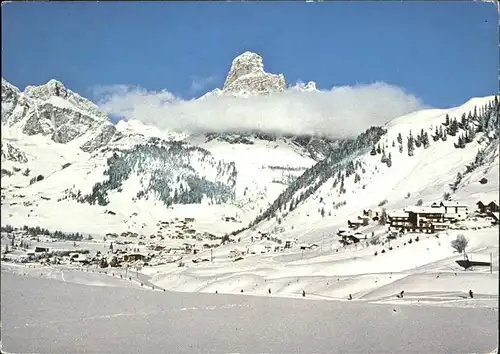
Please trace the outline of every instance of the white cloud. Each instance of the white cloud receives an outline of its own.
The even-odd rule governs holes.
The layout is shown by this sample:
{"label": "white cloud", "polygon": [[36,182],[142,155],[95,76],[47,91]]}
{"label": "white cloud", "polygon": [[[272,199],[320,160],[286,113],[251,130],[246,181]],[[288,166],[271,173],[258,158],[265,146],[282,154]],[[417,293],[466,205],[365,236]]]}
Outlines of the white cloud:
{"label": "white cloud", "polygon": [[207,86],[212,84],[216,82],[217,78],[216,76],[212,76],[204,77],[193,76],[192,79],[190,89],[189,88],[190,93],[197,93],[201,91],[207,87]]}
{"label": "white cloud", "polygon": [[123,117],[128,120],[133,119],[156,126],[161,129],[172,131],[208,132],[257,131],[282,134],[307,134],[324,135],[334,138],[352,137],[374,125],[381,125],[396,117],[422,108],[422,104],[418,98],[405,92],[400,88],[383,83],[375,83],[367,85],[336,87],[329,90],[314,92],[301,92],[297,90],[290,90],[266,96],[238,97],[216,96],[207,97],[201,100],[183,100],[166,91],[147,91],[139,87],[119,85],[99,88],[96,92],[101,98],[99,104],[101,109],[110,114]]}

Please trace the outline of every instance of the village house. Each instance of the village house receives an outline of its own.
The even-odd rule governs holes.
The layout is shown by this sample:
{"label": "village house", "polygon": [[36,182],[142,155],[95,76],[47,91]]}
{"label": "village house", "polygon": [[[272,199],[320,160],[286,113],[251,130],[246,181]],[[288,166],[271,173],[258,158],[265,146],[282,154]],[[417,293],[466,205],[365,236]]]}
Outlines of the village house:
{"label": "village house", "polygon": [[449,225],[448,221],[456,220],[456,214],[446,215],[445,208],[434,205],[430,207],[412,207],[408,208],[403,211],[394,211],[389,214],[390,227],[403,231],[432,233],[448,229]]}
{"label": "village house", "polygon": [[342,236],[349,233],[349,230],[348,230],[344,228],[339,228],[339,230],[337,232],[337,236],[343,237]]}
{"label": "village house", "polygon": [[124,254],[123,257],[123,261],[128,262],[143,261],[147,260],[146,259],[146,257],[144,254],[138,253],[131,253],[129,254]]}
{"label": "village house", "polygon": [[194,222],[195,220],[196,219],[191,217],[187,217],[183,220],[187,223],[190,222]]}
{"label": "village house", "polygon": [[444,208],[445,215],[446,214],[453,215],[454,218],[458,220],[462,220],[466,219],[469,213],[468,210],[468,205],[457,201],[441,201],[440,203],[436,203],[436,202],[431,205],[432,208]]}
{"label": "village house", "polygon": [[381,216],[382,212],[382,210],[378,209],[369,209],[367,210],[363,210],[363,216],[366,216],[375,221]]}
{"label": "village house", "polygon": [[356,229],[360,227],[361,226],[365,226],[369,224],[367,222],[366,225],[365,225],[363,220],[359,220],[359,219],[352,221],[348,220],[348,227],[352,229]]}
{"label": "village house", "polygon": [[284,247],[285,249],[290,248],[292,248],[295,244],[296,246],[296,240],[284,240]]}
{"label": "village house", "polygon": [[500,211],[499,206],[499,204],[497,200],[487,201],[481,201],[481,200],[475,204],[477,205],[480,212],[481,213],[498,212]]}
{"label": "village house", "polygon": [[339,242],[345,246],[346,245],[352,244],[359,243],[362,237],[363,237],[362,234],[358,233],[354,234],[356,235],[348,234],[344,234]]}
{"label": "village house", "polygon": [[230,222],[237,222],[237,219],[233,216],[223,216],[222,219],[223,221]]}
{"label": "village house", "polygon": [[234,258],[236,259],[240,257],[246,253],[248,252],[243,250],[237,249],[236,248],[231,250],[230,249],[229,256],[230,258]]}
{"label": "village house", "polygon": [[299,247],[301,250],[314,249],[320,246],[316,245],[318,244],[312,243],[314,244],[301,244]]}
{"label": "village house", "polygon": [[407,228],[411,225],[409,221],[409,213],[405,211],[392,211],[388,213],[388,218],[390,222],[390,227],[393,228],[397,228],[402,229]]}

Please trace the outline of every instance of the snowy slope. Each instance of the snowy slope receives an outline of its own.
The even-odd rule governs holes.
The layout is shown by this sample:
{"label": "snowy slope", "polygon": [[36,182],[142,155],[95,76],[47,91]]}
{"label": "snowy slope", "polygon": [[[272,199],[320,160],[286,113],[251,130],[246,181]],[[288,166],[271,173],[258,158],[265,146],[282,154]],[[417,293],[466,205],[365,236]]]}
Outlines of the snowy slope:
{"label": "snowy slope", "polygon": [[[177,263],[143,268],[142,272],[152,276],[151,281],[158,286],[176,291],[234,293],[269,296],[269,288],[276,296],[301,297],[303,289],[311,299],[346,300],[349,295],[356,301],[467,307],[472,306],[495,307],[498,297],[498,226],[492,227],[489,222],[480,225],[469,220],[462,224],[470,229],[433,235],[405,236],[391,242],[392,251],[385,243],[373,245],[368,240],[356,246],[341,247],[333,234],[365,209],[376,207],[385,200],[383,207],[389,210],[416,204],[420,198],[425,205],[441,199],[448,192],[452,199],[467,203],[472,210],[478,199],[495,199],[499,191],[498,115],[485,133],[480,132],[462,148],[454,147],[462,133],[434,141],[432,137],[448,116],[457,119],[492,102],[493,97],[472,99],[460,107],[447,110],[424,110],[400,117],[387,124],[373,148],[380,146],[382,152],[371,154],[370,147],[344,155],[342,151],[353,144],[339,144],[336,156],[341,156],[339,168],[333,169],[338,162],[329,158],[321,163],[313,160],[305,149],[288,138],[269,140],[248,136],[249,143],[232,142],[200,136],[162,132],[134,121],[120,123],[110,140],[98,149],[87,151],[81,147],[97,133],[91,127],[81,135],[64,143],[54,140],[54,134],[26,134],[25,124],[30,115],[14,122],[12,112],[20,105],[14,100],[2,110],[10,113],[2,128],[2,167],[11,172],[2,176],[2,224],[39,226],[71,232],[83,232],[102,237],[106,233],[136,232],[145,236],[158,232],[158,221],[189,217],[197,219],[191,224],[197,233],[209,232],[220,236],[244,228],[292,186],[291,195],[272,216],[233,237],[234,242],[184,257],[185,267],[178,267]],[[469,238],[467,253],[472,260],[488,261],[493,257],[493,274],[482,268],[463,272],[455,261],[462,258],[450,248],[450,243],[461,232]],[[318,243],[318,249],[301,251],[296,248],[283,252],[267,252],[266,246],[275,247],[274,241],[260,241],[257,231],[266,232],[281,240],[296,240],[300,244]],[[310,178],[319,187],[299,202],[298,196],[312,186],[292,182],[324,166],[326,173]],[[408,137],[420,135],[422,130],[431,138],[428,147],[415,147],[409,155]],[[47,107],[54,104],[78,112],[77,104],[48,97]],[[182,192],[186,199],[202,197],[196,204],[167,203]],[[384,235],[384,226],[371,225],[362,230],[366,234]],[[228,256],[234,248],[247,253],[238,263]],[[478,151],[482,151],[482,161],[467,173],[467,166],[476,161]],[[195,258],[213,258],[214,262],[192,263]],[[474,301],[465,299],[470,288],[477,294]],[[449,187],[455,183],[458,172],[463,176],[454,190]],[[236,222],[222,222],[221,217],[234,216]],[[168,239],[165,244],[177,245],[185,241]],[[406,290],[404,300],[394,296],[402,290]],[[381,160],[384,155],[391,160],[390,166]],[[485,184],[478,183],[483,177],[489,181]],[[33,182],[40,174],[44,179]],[[194,179],[200,183],[188,184]]]}
{"label": "snowy slope", "polygon": [[[290,211],[288,202],[282,212],[275,213],[273,219],[260,223],[259,230],[266,231],[280,229],[284,235],[300,236],[300,241],[309,242],[318,242],[322,236],[318,229],[330,230],[330,234],[341,226],[346,226],[349,218],[354,219],[365,209],[378,207],[381,202],[387,200],[383,206],[386,210],[398,209],[414,204],[421,199],[426,205],[443,198],[443,193],[450,193],[453,199],[469,204],[469,208],[474,208],[478,197],[485,196],[490,199],[499,192],[498,179],[498,125],[496,131],[497,137],[489,139],[482,133],[478,133],[475,139],[463,148],[455,148],[458,137],[447,136],[447,140],[430,141],[428,148],[415,148],[412,156],[408,155],[407,138],[411,132],[414,137],[423,130],[431,137],[435,131],[445,121],[446,113],[451,118],[460,116],[492,102],[494,97],[489,97],[472,99],[460,107],[446,110],[423,110],[395,119],[386,125],[387,133],[382,136],[379,143],[385,150],[385,156],[391,155],[391,168],[381,161],[381,154],[371,155],[369,152],[355,158],[356,172],[344,179],[345,193],[340,192],[340,184],[338,176],[333,176],[322,184],[311,196]],[[470,174],[466,174],[454,194],[448,186],[454,183],[458,173],[465,174],[466,165],[474,161],[479,150],[486,150],[488,157],[484,165]],[[480,173],[488,174],[489,183],[485,185],[479,184]],[[402,135],[402,152],[399,152],[398,134]],[[308,185],[293,194],[296,198]],[[355,182],[357,173],[359,180]],[[320,215],[324,209],[324,216]]]}
{"label": "snowy slope", "polygon": [[[59,215],[67,215],[69,219],[75,219],[74,213],[96,220],[97,226],[87,226],[82,222],[77,223],[91,232],[116,228],[140,209],[139,205],[149,206],[147,216],[130,224],[126,228],[144,231],[144,225],[157,222],[161,215],[187,213],[182,204],[190,205],[186,216],[196,215],[205,220],[200,222],[205,226],[213,217],[236,216],[241,223],[221,226],[221,233],[231,232],[250,222],[264,209],[297,177],[336,147],[336,142],[314,137],[277,137],[254,133],[197,135],[164,131],[137,121],[122,121],[114,126],[95,104],[64,87],[61,82],[54,80],[39,86],[28,86],[23,92],[2,78],[2,183],[4,190],[2,207],[9,218],[4,221],[34,224],[43,220],[46,226],[57,227]],[[286,89],[284,77],[264,72],[262,57],[247,51],[233,61],[222,93],[240,96],[267,94]],[[316,90],[315,84],[311,82],[306,85],[299,85],[292,89],[306,91]],[[123,216],[119,222],[105,214],[108,209]],[[41,214],[33,209],[33,204],[44,210]],[[63,229],[74,226],[74,222]]]}

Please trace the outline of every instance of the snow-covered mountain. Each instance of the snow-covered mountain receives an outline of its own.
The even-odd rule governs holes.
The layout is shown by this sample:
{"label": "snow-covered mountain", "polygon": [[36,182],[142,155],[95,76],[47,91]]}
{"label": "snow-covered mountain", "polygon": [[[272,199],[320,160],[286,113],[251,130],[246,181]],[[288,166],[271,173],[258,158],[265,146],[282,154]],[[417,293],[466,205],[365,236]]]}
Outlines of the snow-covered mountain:
{"label": "snow-covered mountain", "polygon": [[[267,73],[264,69],[263,58],[258,54],[247,51],[237,57],[233,60],[224,85],[222,89],[216,89],[200,97],[201,100],[211,97],[226,96],[245,98],[251,97],[257,95],[269,95],[278,93],[286,90],[304,92],[311,92],[318,91],[315,82],[311,81],[306,84],[300,82],[294,86],[287,87],[285,78],[283,74],[277,74]],[[281,137],[260,132],[241,132],[236,134],[232,133],[213,133],[206,135],[209,140],[215,139],[229,143],[244,144],[252,144],[256,140],[262,140],[275,141],[279,138],[305,150],[310,157],[316,161],[320,161],[338,146],[338,141],[323,137],[303,136],[291,136]]]}
{"label": "snow-covered mountain", "polygon": [[107,144],[116,132],[114,125],[108,120],[107,116],[98,110],[97,106],[88,100],[65,88],[59,81],[51,80],[46,85],[36,86],[29,86],[22,92],[2,78],[2,124],[8,126],[11,133],[22,133],[29,136],[38,135],[49,136],[52,141],[59,143],[66,143],[76,140],[83,151],[91,152]]}
{"label": "snow-covered mountain", "polygon": [[[500,105],[496,95],[482,98],[475,98],[456,108],[422,110],[394,119],[384,127],[368,129],[353,142],[347,142],[337,151],[308,170],[284,190],[271,206],[253,222],[252,230],[259,229],[263,231],[294,235],[305,242],[317,242],[325,233],[330,234],[335,227],[344,226],[349,218],[354,219],[365,209],[372,208],[398,209],[413,205],[448,199],[458,200],[467,204],[473,209],[478,199],[494,200],[499,196],[499,117]],[[483,185],[479,182],[484,176],[489,183]]]}
{"label": "snow-covered mountain", "polygon": [[230,70],[225,81],[223,89],[216,89],[208,93],[201,97],[202,99],[206,97],[221,95],[227,95],[243,97],[258,94],[268,94],[285,91],[286,87],[285,77],[281,74],[272,74],[264,71],[263,58],[257,54],[247,51],[235,58],[232,62]]}
{"label": "snow-covered mountain", "polygon": [[[244,229],[252,222],[252,228],[305,236],[317,226],[327,228],[361,209],[382,203],[391,208],[440,197],[453,186],[449,193],[458,195],[468,188],[477,169],[484,168],[484,173],[497,175],[489,178],[488,193],[498,193],[498,112],[498,102],[494,97],[476,98],[455,109],[419,111],[394,120],[383,127],[372,127],[354,140],[332,140],[317,137],[277,136],[256,132],[245,132],[238,134],[198,134],[166,132],[137,121],[123,121],[115,125],[91,102],[54,80],[40,86],[28,86],[23,92],[2,78],[2,224],[27,224],[99,234],[127,230],[154,231],[156,223],[165,216],[196,217],[207,231],[226,233]],[[247,52],[234,59],[223,89],[211,95],[248,95],[271,94],[287,89],[308,91],[317,90],[313,82],[287,88],[283,76],[265,73],[261,56]],[[213,221],[229,215],[240,222],[213,226]]]}
{"label": "snow-covered mountain", "polygon": [[[224,206],[220,213],[241,214],[243,219],[256,217],[290,183],[315,162],[311,155],[314,151],[316,160],[322,158],[320,145],[313,138],[279,137],[255,134],[243,135],[240,141],[237,135],[218,136],[165,132],[137,121],[122,121],[115,126],[93,103],[64,87],[61,82],[54,80],[40,86],[28,86],[23,92],[2,78],[2,184],[7,215],[19,215],[36,223],[51,216],[36,214],[36,206],[59,213],[58,209],[47,205],[56,202],[66,211],[80,209],[86,206],[101,214],[107,210],[119,210],[125,214],[135,213],[141,203],[156,205],[159,214],[180,205],[200,205],[202,214],[204,206]],[[24,209],[19,214],[15,209],[13,214],[10,207]]]}

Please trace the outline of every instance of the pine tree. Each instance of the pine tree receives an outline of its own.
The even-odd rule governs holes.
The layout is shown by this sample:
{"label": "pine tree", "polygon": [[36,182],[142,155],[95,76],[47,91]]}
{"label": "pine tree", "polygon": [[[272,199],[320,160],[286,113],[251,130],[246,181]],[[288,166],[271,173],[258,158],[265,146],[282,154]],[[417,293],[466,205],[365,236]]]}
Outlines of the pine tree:
{"label": "pine tree", "polygon": [[391,167],[392,165],[392,156],[390,151],[387,159],[386,162],[386,163],[388,167]]}
{"label": "pine tree", "polygon": [[410,134],[408,138],[408,144],[407,142],[408,148],[408,156],[410,156],[410,157],[414,155],[414,141],[413,137],[410,131]]}
{"label": "pine tree", "polygon": [[428,134],[429,133],[425,132],[423,138],[423,142],[422,142],[424,149],[427,149],[428,148],[430,144]]}
{"label": "pine tree", "polygon": [[401,145],[399,145],[399,152],[402,153],[403,153],[403,146]]}
{"label": "pine tree", "polygon": [[458,143],[456,145],[455,143],[455,148],[465,148],[466,142],[466,138],[462,135],[460,135],[458,139]]}
{"label": "pine tree", "polygon": [[440,134],[437,126],[436,125],[435,133],[433,137],[432,136],[433,140],[434,141],[438,141],[440,138]]}
{"label": "pine tree", "polygon": [[476,127],[476,131],[477,133],[484,132],[485,130],[485,119],[483,114],[481,114],[478,118],[478,123]]}
{"label": "pine tree", "polygon": [[402,144],[402,138],[401,133],[398,133],[397,140],[399,144]]}
{"label": "pine tree", "polygon": [[458,128],[458,123],[455,117],[451,122],[447,132],[450,136],[456,136],[459,126]]}
{"label": "pine tree", "polygon": [[[458,126],[461,130],[462,129],[466,126],[466,115],[464,112],[461,117],[461,120]],[[469,113],[470,115],[470,112]]]}
{"label": "pine tree", "polygon": [[381,154],[381,151],[380,142],[377,147],[377,150],[376,150],[378,154]]}
{"label": "pine tree", "polygon": [[421,143],[421,136],[419,135],[418,134],[415,140],[415,146],[418,148],[420,148],[422,144]]}
{"label": "pine tree", "polygon": [[393,139],[392,143],[392,147],[395,147],[395,141]]}
{"label": "pine tree", "polygon": [[377,153],[374,145],[370,153],[370,155],[374,156],[374,155],[378,154]]}
{"label": "pine tree", "polygon": [[447,132],[448,131],[444,130],[441,138],[443,142],[444,141],[447,141]]}
{"label": "pine tree", "polygon": [[446,114],[445,122],[444,124],[445,126],[449,126],[450,124],[450,119],[448,114]]}
{"label": "pine tree", "polygon": [[387,158],[385,154],[385,150],[384,152],[383,150],[381,160],[382,163],[386,163]]}

